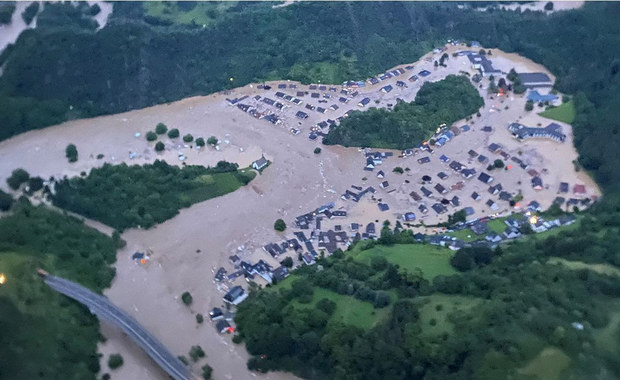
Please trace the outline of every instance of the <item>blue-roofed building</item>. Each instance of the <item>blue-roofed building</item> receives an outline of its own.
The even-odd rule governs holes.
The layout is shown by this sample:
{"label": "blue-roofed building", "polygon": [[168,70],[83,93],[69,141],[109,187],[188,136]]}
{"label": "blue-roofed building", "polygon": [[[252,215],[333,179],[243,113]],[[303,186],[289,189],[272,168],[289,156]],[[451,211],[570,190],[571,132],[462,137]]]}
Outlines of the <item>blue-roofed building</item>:
{"label": "blue-roofed building", "polygon": [[442,162],[446,163],[450,161],[450,158],[444,155],[441,155],[440,158],[441,162]]}
{"label": "blue-roofed building", "polygon": [[470,127],[467,125],[463,125],[460,129],[464,132],[466,132],[470,130]]}
{"label": "blue-roofed building", "polygon": [[389,210],[389,206],[387,204],[383,203],[378,203],[378,206],[379,210],[385,212],[383,211],[387,211]]}
{"label": "blue-roofed building", "polygon": [[540,94],[537,90],[532,90],[528,92],[527,99],[532,101],[536,103],[545,102],[553,103],[554,102],[558,100],[558,96],[553,94],[548,94],[544,95]]}
{"label": "blue-roofed building", "polygon": [[427,70],[423,70],[418,73],[419,76],[425,77],[431,74],[431,72]]}

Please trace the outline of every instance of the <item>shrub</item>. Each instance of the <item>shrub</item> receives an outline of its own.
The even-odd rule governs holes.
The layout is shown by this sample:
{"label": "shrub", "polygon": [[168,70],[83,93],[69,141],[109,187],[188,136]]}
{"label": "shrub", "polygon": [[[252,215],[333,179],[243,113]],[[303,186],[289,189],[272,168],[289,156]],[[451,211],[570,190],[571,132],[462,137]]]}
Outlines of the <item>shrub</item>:
{"label": "shrub", "polygon": [[204,318],[202,314],[198,313],[195,317],[196,317],[196,321],[198,324],[202,324],[204,320]]}
{"label": "shrub", "polygon": [[280,262],[282,266],[289,268],[291,268],[293,265],[293,261],[291,257],[286,257]]}
{"label": "shrub", "polygon": [[218,139],[214,136],[210,136],[207,140],[207,144],[211,145],[212,146],[216,146],[218,142]]}
{"label": "shrub", "polygon": [[168,129],[166,125],[162,123],[158,123],[156,126],[155,130],[156,134],[161,135],[165,134],[168,130]]}
{"label": "shrub", "polygon": [[146,133],[146,140],[150,142],[157,140],[157,134],[155,132],[151,131],[150,131]]}
{"label": "shrub", "polygon": [[178,129],[174,128],[170,130],[169,130],[167,134],[168,137],[172,139],[174,138],[178,138],[180,134]]}
{"label": "shrub", "polygon": [[70,162],[76,162],[78,158],[78,152],[76,146],[73,144],[68,144],[65,150],[66,156],[66,157],[69,161]]}
{"label": "shrub", "polygon": [[212,367],[207,364],[202,367],[201,366],[202,371],[202,375],[204,379],[205,380],[211,380],[212,378],[212,374],[213,370]]}
{"label": "shrub", "polygon": [[155,144],[155,151],[160,152],[164,150],[165,148],[165,144],[163,142],[159,141]]}
{"label": "shrub", "polygon": [[42,189],[43,187],[43,182],[44,182],[42,178],[37,176],[38,177],[31,177],[28,181],[29,192],[34,192]]}
{"label": "shrub", "polygon": [[337,306],[336,303],[326,298],[324,298],[319,301],[318,301],[316,305],[317,309],[321,310],[327,314],[332,315],[335,310]]}
{"label": "shrub", "polygon": [[198,345],[194,345],[196,346],[192,346],[189,352],[189,355],[191,359],[195,362],[196,362],[200,359],[205,357],[205,353],[202,348]]}
{"label": "shrub", "polygon": [[547,2],[544,7],[545,10],[548,11],[554,10],[553,9],[554,5],[553,6],[553,2]]}
{"label": "shrub", "polygon": [[188,143],[193,141],[194,139],[192,135],[191,134],[187,134],[183,136],[183,141]]}
{"label": "shrub", "polygon": [[402,174],[404,173],[404,169],[401,167],[395,167],[393,170],[394,173]]}
{"label": "shrub", "polygon": [[315,153],[313,154],[317,154],[321,153],[322,150],[320,149],[322,148],[316,147],[313,152]]}
{"label": "shrub", "polygon": [[29,173],[27,172],[23,169],[19,168],[14,170],[13,171],[10,177],[6,179],[8,186],[14,190],[16,190],[24,183],[29,180]]}
{"label": "shrub", "polygon": [[504,167],[504,163],[501,159],[497,159],[495,160],[494,161],[494,167],[499,169]]}
{"label": "shrub", "polygon": [[532,111],[534,107],[534,105],[533,101],[529,100],[528,100],[525,105],[525,110],[528,111]]}
{"label": "shrub", "polygon": [[116,369],[122,366],[124,362],[123,357],[119,354],[111,354],[108,360],[108,365],[110,369]]}
{"label": "shrub", "polygon": [[281,219],[277,219],[274,224],[274,229],[281,232],[285,230],[286,229],[286,225],[284,221]]}
{"label": "shrub", "polygon": [[205,146],[205,142],[204,138],[200,137],[195,140],[196,146],[201,147]]}
{"label": "shrub", "polygon": [[183,303],[188,306],[192,304],[193,300],[193,298],[189,292],[187,291],[183,293],[181,298]]}

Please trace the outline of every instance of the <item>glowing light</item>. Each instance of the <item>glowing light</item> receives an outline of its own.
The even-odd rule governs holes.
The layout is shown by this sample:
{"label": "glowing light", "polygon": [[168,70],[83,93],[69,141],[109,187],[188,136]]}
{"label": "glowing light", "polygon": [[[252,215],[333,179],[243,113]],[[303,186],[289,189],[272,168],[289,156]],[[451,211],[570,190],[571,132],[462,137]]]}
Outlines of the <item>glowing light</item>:
{"label": "glowing light", "polygon": [[141,264],[145,264],[146,262],[146,258],[145,260],[144,258],[140,260],[140,262]]}
{"label": "glowing light", "polygon": [[538,220],[537,216],[535,215],[534,215],[529,218],[529,223],[532,224],[536,224]]}
{"label": "glowing light", "polygon": [[4,284],[6,282],[6,278],[5,275],[0,273],[0,285]]}
{"label": "glowing light", "polygon": [[231,82],[235,80],[233,79],[235,78],[231,77],[229,79]]}

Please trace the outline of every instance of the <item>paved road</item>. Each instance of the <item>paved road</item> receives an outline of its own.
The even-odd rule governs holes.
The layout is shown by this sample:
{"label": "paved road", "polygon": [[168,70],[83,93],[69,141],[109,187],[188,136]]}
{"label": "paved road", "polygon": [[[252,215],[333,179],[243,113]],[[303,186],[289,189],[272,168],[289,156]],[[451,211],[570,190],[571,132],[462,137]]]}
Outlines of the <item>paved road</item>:
{"label": "paved road", "polygon": [[59,277],[48,275],[44,279],[45,283],[53,289],[83,304],[89,308],[91,312],[100,318],[110,322],[119,327],[130,337],[163,369],[175,380],[195,380],[200,379],[194,373],[175,356],[168,351],[165,347],[134,319],[125,312],[114,305],[105,297],[94,293],[80,285]]}

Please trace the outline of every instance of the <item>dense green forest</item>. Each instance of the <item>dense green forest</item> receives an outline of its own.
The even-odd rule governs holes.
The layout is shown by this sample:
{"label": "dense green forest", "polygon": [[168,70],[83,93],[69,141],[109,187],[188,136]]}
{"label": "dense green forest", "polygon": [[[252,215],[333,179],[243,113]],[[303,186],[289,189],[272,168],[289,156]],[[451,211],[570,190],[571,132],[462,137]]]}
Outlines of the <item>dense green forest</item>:
{"label": "dense green forest", "polygon": [[78,282],[97,292],[109,286],[116,272],[109,266],[116,260],[116,250],[125,243],[115,234],[112,239],[86,226],[79,220],[66,216],[42,206],[34,207],[26,200],[19,200],[13,207],[11,214],[0,219],[0,271],[6,276],[6,282],[0,286],[0,378],[4,380],[45,378],[52,379],[95,379],[100,367],[96,344],[100,337],[98,320],[83,306],[51,290],[36,274],[36,269],[40,268]]}
{"label": "dense green forest", "polygon": [[[620,377],[620,361],[617,356],[620,338],[620,258],[616,250],[620,241],[620,197],[608,197],[585,217],[580,230],[568,230],[546,240],[528,239],[491,251],[487,249],[468,249],[467,254],[475,255],[480,266],[459,274],[442,274],[425,263],[432,256],[423,256],[420,250],[437,250],[441,248],[414,244],[410,231],[392,233],[384,227],[377,247],[373,244],[344,253],[336,253],[328,259],[320,259],[315,266],[303,267],[282,283],[264,290],[252,292],[250,298],[239,307],[236,319],[239,335],[235,341],[244,341],[252,357],[248,363],[249,368],[263,371],[285,369],[306,378],[364,379],[368,378],[407,379],[516,379],[547,378],[575,379],[592,378],[611,379]],[[397,246],[400,251],[410,247],[409,266],[419,265],[422,269],[407,270],[391,263],[385,256],[372,254],[369,264],[357,259],[367,251],[381,249],[394,243],[409,244]],[[360,311],[354,318],[347,319],[342,307],[351,307]],[[544,351],[553,355],[545,358],[539,354]],[[439,255],[451,255],[445,248]]]}
{"label": "dense green forest", "polygon": [[417,94],[415,99],[412,103],[398,102],[391,111],[383,109],[372,108],[366,111],[356,111],[341,122],[339,126],[331,128],[323,143],[329,145],[357,146],[400,149],[410,148],[416,146],[433,135],[438,127],[444,123],[449,125],[458,120],[476,113],[485,103],[467,77],[451,75],[437,82],[428,82],[423,85]]}
{"label": "dense green forest", "polygon": [[238,165],[221,161],[214,167],[206,167],[194,165],[181,168],[168,164],[164,161],[156,160],[153,164],[129,166],[125,164],[115,165],[106,164],[102,167],[93,169],[86,177],[65,178],[57,182],[52,200],[55,205],[99,221],[120,230],[132,227],[148,228],[171,218],[177,214],[179,209],[188,207],[195,203],[226,194],[246,185],[255,177],[256,173],[248,169],[238,170]]}

